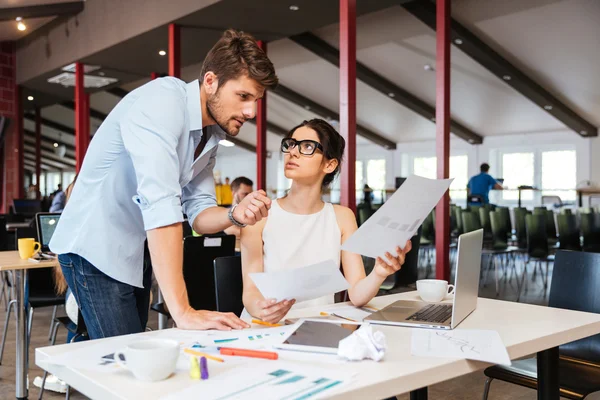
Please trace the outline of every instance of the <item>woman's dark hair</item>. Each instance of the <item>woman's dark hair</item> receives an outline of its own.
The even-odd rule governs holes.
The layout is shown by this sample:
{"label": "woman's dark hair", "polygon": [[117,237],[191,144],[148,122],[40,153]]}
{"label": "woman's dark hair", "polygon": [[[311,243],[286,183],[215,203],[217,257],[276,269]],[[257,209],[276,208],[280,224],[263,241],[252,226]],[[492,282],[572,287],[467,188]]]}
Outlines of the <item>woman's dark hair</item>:
{"label": "woman's dark hair", "polygon": [[304,121],[300,124],[290,130],[286,137],[292,137],[296,130],[302,127],[306,127],[315,131],[319,137],[319,141],[323,147],[323,151],[324,157],[328,160],[336,159],[338,164],[335,170],[325,176],[321,186],[328,187],[339,173],[343,159],[345,147],[345,139],[336,131],[334,127],[324,120],[320,119],[313,119],[308,121]]}

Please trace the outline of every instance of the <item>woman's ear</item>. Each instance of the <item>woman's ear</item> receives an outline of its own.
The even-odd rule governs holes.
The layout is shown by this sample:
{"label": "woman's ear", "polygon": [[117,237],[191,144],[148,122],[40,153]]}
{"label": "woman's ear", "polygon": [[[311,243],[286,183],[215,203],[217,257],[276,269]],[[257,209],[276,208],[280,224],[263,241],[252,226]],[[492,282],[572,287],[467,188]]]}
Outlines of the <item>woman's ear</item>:
{"label": "woman's ear", "polygon": [[333,159],[326,161],[325,164],[323,171],[327,174],[333,173],[336,169],[338,167],[339,163],[337,159]]}

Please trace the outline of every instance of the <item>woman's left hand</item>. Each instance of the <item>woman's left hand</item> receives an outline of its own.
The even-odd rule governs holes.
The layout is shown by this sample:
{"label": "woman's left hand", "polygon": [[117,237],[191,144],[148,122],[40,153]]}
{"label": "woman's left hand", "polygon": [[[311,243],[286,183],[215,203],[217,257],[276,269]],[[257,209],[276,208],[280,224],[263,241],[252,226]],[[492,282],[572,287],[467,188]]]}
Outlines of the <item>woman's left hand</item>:
{"label": "woman's left hand", "polygon": [[390,275],[401,269],[402,265],[404,264],[406,255],[412,248],[412,244],[410,240],[408,240],[405,245],[404,249],[402,249],[398,246],[396,249],[396,256],[395,256],[388,252],[385,254],[387,261],[380,257],[377,257],[376,262],[374,269],[375,273],[382,278],[385,278]]}

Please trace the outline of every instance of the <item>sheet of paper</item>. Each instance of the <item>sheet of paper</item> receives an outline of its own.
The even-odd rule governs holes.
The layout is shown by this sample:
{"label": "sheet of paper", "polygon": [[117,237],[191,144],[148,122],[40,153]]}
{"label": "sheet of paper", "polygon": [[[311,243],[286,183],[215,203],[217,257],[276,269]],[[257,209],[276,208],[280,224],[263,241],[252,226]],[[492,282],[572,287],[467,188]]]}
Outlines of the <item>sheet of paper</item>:
{"label": "sheet of paper", "polygon": [[195,400],[199,398],[206,399],[232,400],[255,399],[267,400],[284,399],[288,400],[317,399],[330,394],[334,390],[351,381],[352,376],[329,369],[280,361],[265,361],[246,364],[228,372],[216,375],[210,375],[208,380],[202,381],[162,398],[162,400]]}
{"label": "sheet of paper", "polygon": [[434,180],[414,175],[408,177],[402,185],[381,207],[376,213],[372,216],[342,245],[342,249],[351,252],[374,258],[380,256],[384,258],[386,251],[395,254],[396,246],[403,247],[406,242],[415,234],[422,223],[449,187],[453,179],[441,180]]}
{"label": "sheet of paper", "polygon": [[483,361],[495,364],[508,365],[512,365],[506,349],[499,335],[496,331],[486,330],[458,330],[446,331],[423,329],[416,329],[412,329],[411,346],[411,353],[416,356],[450,358],[458,358]]}
{"label": "sheet of paper", "polygon": [[258,349],[267,348],[283,343],[287,336],[297,329],[298,324],[260,329],[249,329],[238,331],[221,332],[217,331],[212,331],[206,335],[199,336],[194,340],[185,344],[189,347],[201,351],[201,347],[229,347]]}
{"label": "sheet of paper", "polygon": [[341,273],[338,265],[333,260],[329,260],[320,263],[300,268],[271,272],[249,274],[252,279],[261,293],[266,298],[273,298],[279,301],[287,299],[296,299],[297,302],[315,299],[342,291],[348,289],[349,285]]}
{"label": "sheet of paper", "polygon": [[365,306],[361,307],[357,307],[350,305],[339,305],[341,306],[329,307],[323,311],[324,312],[337,317],[354,321],[358,322],[362,322],[365,318],[378,310]]}

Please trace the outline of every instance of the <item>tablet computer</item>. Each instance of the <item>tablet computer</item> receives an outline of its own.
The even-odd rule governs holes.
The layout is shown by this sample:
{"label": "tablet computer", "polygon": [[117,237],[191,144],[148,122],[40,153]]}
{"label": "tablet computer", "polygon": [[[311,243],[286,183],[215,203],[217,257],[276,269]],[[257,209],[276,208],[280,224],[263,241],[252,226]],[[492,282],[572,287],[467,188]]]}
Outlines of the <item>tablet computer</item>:
{"label": "tablet computer", "polygon": [[339,342],[350,335],[355,331],[361,327],[361,322],[356,322],[333,320],[315,320],[307,319],[300,322],[298,328],[286,337],[283,343],[275,346],[277,349],[333,354],[337,354]]}

